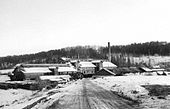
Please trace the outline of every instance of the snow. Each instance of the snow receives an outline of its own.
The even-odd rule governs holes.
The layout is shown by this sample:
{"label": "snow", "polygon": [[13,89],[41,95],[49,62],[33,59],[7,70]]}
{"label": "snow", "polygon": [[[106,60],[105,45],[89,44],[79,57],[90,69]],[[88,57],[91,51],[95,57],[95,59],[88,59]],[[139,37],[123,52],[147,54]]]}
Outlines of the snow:
{"label": "snow", "polygon": [[[126,98],[130,98],[131,100],[140,101],[143,109],[151,109],[153,107],[157,109],[169,109],[170,107],[169,103],[170,105],[170,96],[167,96],[166,99],[159,99],[155,97],[148,95],[149,92],[143,87],[140,85],[170,85],[170,76],[141,76],[137,75],[139,76],[116,76],[104,77],[91,80],[96,84],[106,89],[118,94],[119,95]],[[161,108],[162,106],[167,107],[165,108]],[[162,103],[164,104],[160,104],[160,102]],[[166,103],[163,103],[164,102]]]}
{"label": "snow", "polygon": [[5,75],[0,75],[0,82],[4,82],[10,80],[9,76]]}
{"label": "snow", "polygon": [[103,82],[107,81],[110,83],[106,85],[112,85],[116,83],[119,84],[124,83],[122,84],[127,83],[131,83],[141,85],[150,85],[148,84],[153,85],[153,84],[164,85],[170,85],[170,76],[142,76],[138,75],[140,76],[111,76],[100,78],[95,79],[94,81],[103,81]]}
{"label": "snow", "polygon": [[[67,90],[71,88],[68,88],[72,82],[67,82],[69,83],[64,84],[61,86],[59,86],[63,88],[61,88],[57,87],[49,90],[48,89],[44,89],[41,91],[34,91],[19,89],[18,89],[0,90],[0,98],[1,96],[0,103],[0,109],[20,109],[25,108],[25,109],[29,108],[34,109],[39,109],[46,108],[51,105],[58,99],[65,94],[66,91],[63,90],[67,89]],[[75,85],[74,86],[75,88]]]}
{"label": "snow", "polygon": [[22,101],[22,99],[28,98],[28,97],[34,93],[34,91],[25,90],[21,89],[16,89],[2,90],[0,88],[0,98],[1,96],[0,103],[0,108],[2,105],[3,108],[7,106],[11,105],[17,102]]}
{"label": "snow", "polygon": [[53,76],[49,75],[47,76],[40,76],[40,79],[43,80],[47,80],[56,81],[60,81],[64,79],[65,80],[70,81],[71,76],[69,75],[51,75]]}
{"label": "snow", "polygon": [[15,69],[3,69],[5,70],[0,70],[0,74],[6,74],[10,73]]}
{"label": "snow", "polygon": [[141,67],[144,71],[148,72],[152,72],[152,70],[146,67]]}
{"label": "snow", "polygon": [[143,56],[141,57],[133,57],[134,64],[135,63],[141,63],[139,62],[149,63],[149,60],[152,65],[155,65],[162,62],[170,62],[170,56]]}
{"label": "snow", "polygon": [[30,68],[24,68],[24,73],[51,73],[53,71],[50,71],[48,67],[32,67]]}
{"label": "snow", "polygon": [[58,72],[77,72],[77,70],[75,68],[71,67],[58,67]]}
{"label": "snow", "polygon": [[103,62],[102,64],[104,68],[107,67],[118,67],[116,65],[110,62]]}
{"label": "snow", "polygon": [[80,62],[79,65],[80,63],[80,67],[97,67],[95,65],[90,62]]}

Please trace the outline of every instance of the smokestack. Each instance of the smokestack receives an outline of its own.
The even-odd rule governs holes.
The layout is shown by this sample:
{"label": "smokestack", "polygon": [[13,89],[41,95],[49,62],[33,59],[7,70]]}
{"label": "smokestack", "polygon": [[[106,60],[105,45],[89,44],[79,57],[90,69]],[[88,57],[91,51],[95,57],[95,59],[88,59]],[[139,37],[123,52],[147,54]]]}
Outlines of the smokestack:
{"label": "smokestack", "polygon": [[108,59],[110,63],[111,61],[111,51],[110,42],[108,42],[108,52],[109,50]]}

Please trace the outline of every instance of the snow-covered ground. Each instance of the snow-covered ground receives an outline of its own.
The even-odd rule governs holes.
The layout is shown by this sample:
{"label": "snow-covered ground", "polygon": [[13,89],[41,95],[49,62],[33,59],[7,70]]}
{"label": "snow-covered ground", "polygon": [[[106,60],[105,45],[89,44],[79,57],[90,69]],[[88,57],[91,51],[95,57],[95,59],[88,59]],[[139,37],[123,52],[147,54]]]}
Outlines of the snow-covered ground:
{"label": "snow-covered ground", "polygon": [[149,63],[149,60],[151,65],[155,65],[159,63],[166,62],[170,62],[170,56],[142,56],[140,57],[133,57],[133,62],[136,63],[140,63],[141,62],[145,63]]}
{"label": "snow-covered ground", "polygon": [[[48,89],[44,88],[43,90],[39,91],[35,91],[20,89],[12,89],[4,90],[0,89],[0,109],[20,109],[24,108],[29,109],[44,109],[51,105],[59,98],[63,95],[64,89],[67,89],[68,91],[69,86],[75,82],[73,81],[71,81],[65,84],[60,84],[54,88],[52,89]],[[71,89],[73,88],[72,86]]]}
{"label": "snow-covered ground", "polygon": [[7,107],[9,109],[10,107],[10,105],[19,104],[19,102],[22,102],[30,97],[35,91],[32,91],[20,89],[14,89],[4,90],[0,89],[0,99],[1,97],[0,102],[0,108],[6,109],[4,108]]}
{"label": "snow-covered ground", "polygon": [[[129,98],[133,100],[138,101],[141,103],[140,106],[145,109],[170,109],[170,98],[169,94],[165,99],[159,99],[156,97],[152,96],[152,98],[149,94],[149,91],[143,87],[141,86],[144,85],[170,85],[170,76],[111,76],[109,77],[98,78],[91,81],[95,82],[94,83],[108,90],[110,90],[117,94],[122,96],[126,98]],[[160,104],[161,103],[163,104]]]}

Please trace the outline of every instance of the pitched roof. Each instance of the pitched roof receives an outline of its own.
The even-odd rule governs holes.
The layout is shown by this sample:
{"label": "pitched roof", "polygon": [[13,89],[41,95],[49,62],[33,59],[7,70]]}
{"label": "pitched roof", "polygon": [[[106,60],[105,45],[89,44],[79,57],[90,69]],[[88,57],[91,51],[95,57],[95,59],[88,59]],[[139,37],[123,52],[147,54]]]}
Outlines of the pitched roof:
{"label": "pitched roof", "polygon": [[118,67],[116,65],[110,62],[103,62],[103,66],[104,68],[107,67]]}
{"label": "pitched roof", "polygon": [[32,67],[28,68],[24,68],[23,71],[25,73],[51,73],[53,71],[50,71],[48,67]]}
{"label": "pitched roof", "polygon": [[2,74],[6,74],[10,73],[15,69],[3,69],[5,70],[0,70],[1,75]]}
{"label": "pitched roof", "polygon": [[90,62],[80,62],[79,65],[80,63],[80,67],[97,67],[95,65]]}
{"label": "pitched roof", "polygon": [[100,63],[102,61],[100,60],[93,60],[92,63]]}
{"label": "pitched roof", "polygon": [[165,71],[165,69],[160,69],[162,68],[157,69],[159,68],[150,69],[153,71]]}
{"label": "pitched roof", "polygon": [[152,72],[152,70],[146,67],[141,67],[139,68],[145,72]]}
{"label": "pitched roof", "polygon": [[70,65],[68,64],[19,64],[22,65],[24,67],[66,67]]}
{"label": "pitched roof", "polygon": [[72,77],[69,75],[49,75],[47,76],[40,76],[40,79],[43,80],[57,81],[63,80],[64,79],[68,79]]}
{"label": "pitched roof", "polygon": [[116,75],[116,74],[109,70],[105,68],[102,69],[95,74],[96,75],[103,76]]}
{"label": "pitched roof", "polygon": [[73,67],[59,67],[58,70],[58,72],[76,72],[77,70]]}

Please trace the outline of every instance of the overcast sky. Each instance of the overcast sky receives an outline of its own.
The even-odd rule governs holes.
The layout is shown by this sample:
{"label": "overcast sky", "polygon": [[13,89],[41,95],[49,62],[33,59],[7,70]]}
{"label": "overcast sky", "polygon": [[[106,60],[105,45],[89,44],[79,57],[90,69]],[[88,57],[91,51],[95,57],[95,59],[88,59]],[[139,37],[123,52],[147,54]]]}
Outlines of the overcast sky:
{"label": "overcast sky", "polygon": [[170,22],[170,0],[0,0],[0,56],[13,55],[33,53],[66,47],[70,46],[83,45],[96,45],[107,46],[107,41],[111,42],[111,45],[117,45],[128,44],[136,42],[161,41],[165,41],[170,42]]}

